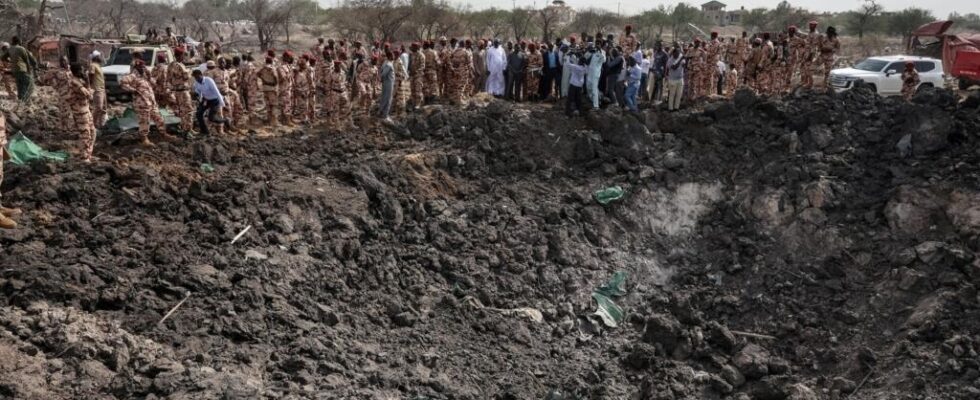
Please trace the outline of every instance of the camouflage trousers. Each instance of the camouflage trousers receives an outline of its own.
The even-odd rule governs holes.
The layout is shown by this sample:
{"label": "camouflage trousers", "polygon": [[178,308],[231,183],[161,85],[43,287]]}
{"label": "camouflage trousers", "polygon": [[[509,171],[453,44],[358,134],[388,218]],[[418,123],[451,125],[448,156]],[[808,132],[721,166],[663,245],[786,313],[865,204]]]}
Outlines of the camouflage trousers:
{"label": "camouflage trousers", "polygon": [[417,108],[422,106],[424,104],[424,100],[426,93],[424,86],[425,81],[424,76],[418,76],[410,79],[410,96],[413,106]]}
{"label": "camouflage trousers", "polygon": [[687,81],[688,91],[691,100],[693,100],[701,97],[702,90],[701,86],[703,82],[700,69],[692,69],[689,74]]}
{"label": "camouflage trousers", "polygon": [[351,106],[349,98],[346,92],[341,93],[333,92],[329,94],[327,103],[330,107],[329,115],[327,120],[330,127],[339,129],[339,128],[351,126],[353,125],[351,114]]}
{"label": "camouflage trousers", "polygon": [[757,77],[756,86],[756,90],[759,94],[768,95],[771,89],[771,68],[766,69],[758,72]]}
{"label": "camouflage trousers", "polygon": [[834,62],[834,56],[831,54],[828,56],[821,55],[818,61],[818,65],[820,66],[821,70],[820,70],[823,80],[822,84],[825,88],[829,88],[830,84],[829,77],[831,69],[832,70]]}
{"label": "camouflage trousers", "polygon": [[426,98],[438,96],[438,84],[439,86],[438,75],[436,70],[425,70],[424,91],[424,95]]}
{"label": "camouflage trousers", "polygon": [[714,95],[718,93],[718,81],[719,73],[717,67],[713,67],[718,63],[708,63],[711,65],[706,72],[703,77],[702,87],[704,88],[706,92],[705,95]]}
{"label": "camouflage trousers", "polygon": [[159,107],[166,108],[171,108],[174,103],[174,99],[172,94],[170,90],[159,88],[154,88],[154,95],[156,100]]}
{"label": "camouflage trousers", "polygon": [[396,87],[394,95],[394,113],[397,114],[407,112],[407,103],[411,93],[410,82],[400,80],[396,82]]}
{"label": "camouflage trousers", "polygon": [[81,142],[82,155],[82,159],[86,161],[91,159],[96,138],[96,134],[95,127],[93,123],[93,116],[88,105],[79,105],[73,107],[72,112],[76,126],[79,132],[79,138]]}
{"label": "camouflage trousers", "polygon": [[[75,132],[74,122],[72,116],[72,112],[70,107],[71,99],[63,96],[58,103],[59,114],[58,118],[58,122],[60,125],[60,129],[65,132]],[[60,90],[64,89],[58,88]]]}
{"label": "camouflage trousers", "polygon": [[726,76],[724,84],[724,94],[729,97],[733,96],[739,85],[738,78],[733,76],[730,74]]}
{"label": "camouflage trousers", "polygon": [[238,93],[230,89],[227,94],[223,94],[226,104],[224,108],[227,112],[226,114],[231,120],[231,124],[236,127],[247,122],[247,117],[242,100]]}
{"label": "camouflage trousers", "polygon": [[265,103],[265,108],[266,114],[267,124],[274,125],[278,125],[277,116],[277,102],[278,96],[277,92],[274,88],[271,90],[263,90],[263,95]]}
{"label": "camouflage trousers", "polygon": [[13,76],[7,73],[3,73],[0,77],[0,82],[10,98],[16,98],[18,93],[16,89],[15,82]]}
{"label": "camouflage trousers", "polygon": [[903,82],[903,85],[901,90],[901,94],[903,98],[907,101],[911,100],[916,91],[916,84],[912,83],[912,84]]}
{"label": "camouflage trousers", "polygon": [[105,124],[107,115],[106,108],[107,110],[107,102],[105,90],[94,90],[91,107],[95,126],[100,127]]}
{"label": "camouflage trousers", "polygon": [[805,61],[800,61],[798,64],[798,68],[800,72],[800,86],[808,89],[812,88],[814,83],[813,78],[813,65],[812,61],[807,60]]}
{"label": "camouflage trousers", "polygon": [[176,116],[180,118],[180,129],[184,132],[190,132],[193,128],[194,114],[195,108],[190,94],[188,90],[173,91],[174,102],[174,106],[172,110]]}
{"label": "camouflage trousers", "polygon": [[147,138],[150,130],[150,122],[155,123],[161,133],[164,133],[166,128],[165,123],[160,114],[156,104],[138,103],[134,103],[134,108],[138,116],[138,133],[143,138]]}
{"label": "camouflage trousers", "polygon": [[373,89],[371,83],[358,82],[358,108],[363,111],[369,111],[371,106],[373,102]]}
{"label": "camouflage trousers", "polygon": [[530,71],[525,74],[524,95],[524,99],[537,98],[539,94],[540,81],[541,75],[536,71]]}
{"label": "camouflage trousers", "polygon": [[292,122],[293,104],[292,87],[280,87],[279,96],[279,105],[280,117],[283,121],[283,122]]}
{"label": "camouflage trousers", "polygon": [[312,90],[294,90],[295,108],[295,114],[297,114],[304,120],[311,122],[315,120],[314,114],[315,108],[315,98]]}

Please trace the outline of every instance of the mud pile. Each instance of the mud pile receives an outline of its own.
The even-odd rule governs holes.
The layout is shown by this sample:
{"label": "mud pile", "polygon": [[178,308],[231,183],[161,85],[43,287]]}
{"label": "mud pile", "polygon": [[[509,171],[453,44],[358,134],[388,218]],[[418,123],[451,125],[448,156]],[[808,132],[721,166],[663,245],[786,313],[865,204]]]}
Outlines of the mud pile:
{"label": "mud pile", "polygon": [[[710,103],[696,113],[627,115],[608,110],[570,121],[552,109],[495,102],[462,110],[433,107],[396,125],[344,133],[305,130],[271,138],[209,138],[148,149],[100,144],[95,153],[107,161],[88,167],[73,162],[8,168],[3,200],[28,210],[21,229],[0,234],[3,268],[0,272],[0,352],[8,362],[0,364],[0,396],[19,398],[332,398],[661,399],[976,398],[980,386],[977,279],[980,218],[976,145],[980,128],[977,106],[940,91],[923,92],[911,105],[860,89],[841,95],[804,94],[778,103],[740,92],[733,102]],[[592,292],[617,271],[627,272],[626,295],[615,299],[627,315],[615,329],[596,317]],[[619,185],[627,196],[604,207],[592,198],[596,190]]]}

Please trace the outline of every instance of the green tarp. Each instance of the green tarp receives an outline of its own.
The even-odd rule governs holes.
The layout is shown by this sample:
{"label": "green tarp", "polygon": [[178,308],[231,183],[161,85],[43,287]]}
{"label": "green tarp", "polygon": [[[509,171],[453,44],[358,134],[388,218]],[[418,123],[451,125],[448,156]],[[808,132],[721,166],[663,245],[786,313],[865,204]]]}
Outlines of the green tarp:
{"label": "green tarp", "polygon": [[[138,129],[138,117],[134,109],[128,107],[124,112],[122,116],[113,118],[107,121],[101,132],[108,134],[117,134],[130,131],[134,131]],[[180,119],[172,114],[169,110],[163,109],[158,110],[167,126],[176,126],[180,124]],[[156,125],[151,122],[151,126]]]}
{"label": "green tarp", "polygon": [[8,140],[7,150],[10,156],[10,161],[15,164],[22,165],[36,160],[63,162],[68,158],[68,153],[63,151],[52,152],[45,150],[33,142],[21,133],[19,133]]}
{"label": "green tarp", "polygon": [[624,320],[625,314],[624,310],[613,301],[613,298],[621,297],[627,293],[625,288],[626,272],[619,271],[614,273],[608,282],[604,285],[597,288],[593,291],[592,296],[596,301],[597,307],[595,314],[599,316],[607,326],[615,328]]}
{"label": "green tarp", "polygon": [[619,185],[611,187],[596,191],[594,195],[596,201],[603,205],[606,205],[612,202],[620,199],[624,196],[625,192]]}

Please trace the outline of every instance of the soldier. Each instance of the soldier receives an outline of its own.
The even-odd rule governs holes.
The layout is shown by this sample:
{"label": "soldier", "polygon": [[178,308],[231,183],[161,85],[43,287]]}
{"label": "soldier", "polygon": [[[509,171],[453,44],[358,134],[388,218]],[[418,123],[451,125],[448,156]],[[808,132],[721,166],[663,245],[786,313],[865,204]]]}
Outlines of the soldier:
{"label": "soldier", "polygon": [[539,97],[540,80],[542,75],[544,63],[542,55],[538,50],[538,45],[535,43],[530,43],[528,47],[529,51],[527,55],[527,65],[525,75],[524,97],[528,100],[537,100]]}
{"label": "soldier", "polygon": [[278,85],[280,104],[280,114],[283,123],[288,126],[295,126],[293,119],[293,92],[292,69],[294,60],[293,53],[289,51],[285,51],[282,56],[281,63],[276,69],[278,80]]}
{"label": "soldier", "polygon": [[236,55],[230,62],[225,59],[219,59],[218,66],[222,73],[223,81],[218,86],[226,104],[225,109],[230,120],[231,132],[238,132],[247,119],[242,101],[238,91],[237,83],[238,79],[236,70],[233,66],[237,61],[240,65],[240,60]]}
{"label": "soldier", "polygon": [[473,54],[473,63],[474,71],[473,88],[472,95],[486,90],[486,83],[488,74],[487,63],[487,41],[482,39],[477,44],[478,48]]}
{"label": "soldier", "polygon": [[396,115],[407,112],[407,102],[411,92],[411,84],[409,79],[408,56],[405,52],[404,46],[399,52],[393,63],[395,78],[394,111]]}
{"label": "soldier", "polygon": [[836,54],[840,49],[840,44],[836,30],[833,26],[827,27],[826,35],[821,39],[819,50],[819,65],[821,69],[821,74],[823,78],[823,84],[825,88],[829,89],[829,75],[834,63]]}
{"label": "soldier", "polygon": [[438,94],[439,81],[438,77],[439,71],[441,68],[438,53],[434,50],[432,41],[426,41],[424,46],[425,50],[423,52],[425,58],[424,62],[425,70],[425,83],[424,81],[425,97],[426,101],[432,101]]}
{"label": "soldier", "polygon": [[42,85],[49,86],[55,89],[59,97],[59,101],[57,105],[59,112],[59,119],[60,129],[66,132],[73,132],[73,123],[69,103],[70,98],[69,93],[65,90],[71,78],[71,74],[69,68],[69,62],[66,56],[59,58],[59,64],[58,68],[49,69],[41,78],[39,82]]}
{"label": "soldier", "polygon": [[[227,84],[228,78],[223,69],[219,69],[217,63],[210,59],[206,64],[206,71],[203,72],[203,75],[212,79],[223,97],[224,97],[228,87]],[[214,115],[209,124],[214,125],[208,131],[213,130],[220,135],[224,133],[225,122],[215,122],[218,121],[224,121],[225,113],[225,108],[228,108],[227,98],[226,97],[223,106],[218,106],[212,110],[208,110]],[[205,130],[202,127],[202,132]]]}
{"label": "soldier", "polygon": [[767,95],[771,93],[772,85],[772,80],[771,69],[773,65],[773,57],[774,53],[773,49],[773,45],[770,39],[770,34],[768,33],[763,33],[761,51],[761,57],[760,61],[757,65],[758,72],[757,73],[757,82],[759,94]]}
{"label": "soldier", "polygon": [[[12,98],[16,98],[17,94],[14,77],[13,78],[11,63],[5,59],[0,59],[0,84],[2,84],[8,96]],[[0,54],[5,54],[10,47],[9,43],[3,42],[5,43],[0,43]]]}
{"label": "soldier", "polygon": [[71,70],[72,75],[69,79],[66,90],[69,94],[69,104],[76,128],[79,132],[79,137],[81,141],[81,159],[86,163],[91,163],[96,136],[95,128],[90,107],[94,91],[87,86],[86,81],[86,77],[80,65],[72,65]]}
{"label": "soldier", "polygon": [[277,116],[277,109],[278,87],[279,78],[275,65],[275,59],[271,57],[267,57],[264,65],[257,73],[257,78],[262,84],[261,88],[265,102],[266,120],[267,124],[274,126],[278,125]]}
{"label": "soldier", "polygon": [[469,67],[465,64],[471,63],[465,51],[462,47],[457,47],[452,52],[447,62],[447,69],[449,72],[446,99],[453,104],[462,104],[465,96],[464,92],[465,88],[465,80],[472,77]]}
{"label": "soldier", "polygon": [[905,69],[901,75],[901,77],[903,84],[901,91],[901,95],[906,101],[910,101],[915,93],[920,81],[919,73],[916,71],[914,62],[908,61],[905,65]]}
{"label": "soldier", "polygon": [[[7,208],[0,205],[0,229],[16,229],[17,223],[12,219],[22,214],[21,210],[14,208]],[[6,148],[7,140],[6,119],[4,113],[0,110],[0,183],[2,183],[3,177],[3,159],[7,159]],[[0,199],[2,199],[2,195],[0,195]]]}
{"label": "soldier", "polygon": [[620,36],[618,45],[622,48],[624,55],[631,55],[636,50],[637,46],[637,41],[636,37],[632,33],[633,25],[626,25],[624,29],[624,33]]}
{"label": "soldier", "polygon": [[256,75],[256,68],[252,54],[248,53],[243,57],[237,68],[236,81],[241,105],[244,111],[243,117],[250,118],[252,117],[259,99],[258,81]]}
{"label": "soldier", "polygon": [[425,91],[424,87],[426,79],[426,57],[421,50],[421,46],[418,42],[414,42],[410,46],[409,62],[408,64],[411,96],[410,96],[413,107],[417,109],[423,105],[425,100]]}
{"label": "soldier", "polygon": [[170,89],[170,85],[168,81],[168,66],[166,54],[161,52],[157,57],[157,66],[152,70],[151,77],[158,106],[165,108],[171,108],[174,101],[171,95]]}
{"label": "soldier", "polygon": [[102,65],[103,61],[101,55],[97,52],[93,52],[88,74],[88,79],[91,85],[93,92],[91,110],[93,114],[93,120],[96,127],[102,127],[106,121],[106,115],[107,103],[105,85],[105,78],[102,69]]}
{"label": "soldier", "polygon": [[735,41],[736,56],[734,61],[738,70],[743,73],[742,79],[745,80],[745,73],[747,70],[746,65],[752,48],[752,44],[747,36],[747,32],[743,31],[741,37]]}
{"label": "soldier", "polygon": [[193,119],[194,105],[190,93],[190,83],[191,77],[189,72],[183,63],[185,58],[185,52],[181,49],[177,49],[174,53],[176,61],[169,64],[166,69],[167,73],[167,81],[170,86],[170,91],[173,97],[173,112],[181,119],[180,128],[182,132],[189,133],[193,133]]}
{"label": "soldier", "polygon": [[797,27],[794,25],[788,26],[788,42],[787,42],[789,57],[788,62],[790,75],[787,80],[791,88],[793,76],[799,73],[801,85],[805,74],[802,68],[804,64],[802,60],[806,51],[807,43],[807,39],[798,33]]}
{"label": "soldier", "polygon": [[318,115],[322,116],[328,114],[331,109],[328,103],[329,89],[330,76],[333,72],[334,59],[333,58],[332,43],[328,42],[328,46],[324,49],[321,62],[317,64],[314,75],[315,88],[320,95],[318,99],[323,102]]}
{"label": "soldier", "polygon": [[702,46],[701,38],[695,38],[692,49],[687,52],[688,62],[688,70],[689,76],[686,80],[688,84],[691,100],[699,99],[707,90],[703,88],[704,80],[702,77],[705,71],[705,55]]}
{"label": "soldier", "polygon": [[166,36],[165,40],[167,45],[173,50],[176,50],[179,46],[179,42],[177,38],[173,33],[171,27],[166,27],[165,30]]}
{"label": "soldier", "polygon": [[758,83],[760,70],[760,65],[762,62],[763,55],[762,40],[761,38],[755,38],[752,43],[752,47],[748,57],[745,69],[745,83],[750,89],[757,93],[759,92],[759,87]]}
{"label": "soldier", "polygon": [[737,66],[734,62],[729,62],[728,69],[725,74],[724,84],[725,86],[724,94],[729,98],[733,96],[738,87],[739,72]]}
{"label": "soldier", "polygon": [[815,20],[808,23],[809,31],[805,39],[806,43],[805,47],[801,51],[802,55],[799,61],[800,65],[799,68],[801,72],[801,86],[810,89],[813,87],[813,64],[817,55],[820,53],[820,44],[823,40],[823,35],[817,29],[818,24]]}
{"label": "soldier", "polygon": [[358,62],[356,77],[358,92],[358,107],[362,112],[367,113],[370,109],[374,99],[373,87],[378,73],[376,66],[379,60],[373,58],[370,62],[362,59]]}
{"label": "soldier", "polygon": [[711,39],[707,42],[705,51],[706,55],[706,71],[703,75],[705,80],[701,85],[708,90],[708,94],[713,95],[719,93],[718,85],[720,72],[717,65],[721,58],[725,46],[719,40],[717,30],[710,33]]}
{"label": "soldier", "polygon": [[137,113],[139,120],[139,126],[138,131],[141,138],[141,143],[145,146],[153,145],[148,138],[151,121],[155,123],[161,136],[167,139],[173,138],[166,133],[166,126],[160,114],[155,98],[152,86],[149,80],[149,74],[142,59],[135,60],[133,72],[123,77],[120,81],[122,89],[132,93],[134,107]]}
{"label": "soldier", "polygon": [[310,50],[312,57],[321,57],[324,47],[324,38],[320,37],[317,40],[317,44],[313,46]]}
{"label": "soldier", "polygon": [[[439,39],[440,47],[438,53],[439,66],[438,75],[438,92],[437,96],[448,97],[448,90],[449,82],[451,79],[451,72],[450,57],[452,49],[447,41],[446,37],[444,36]],[[455,43],[455,38],[452,42]]]}
{"label": "soldier", "polygon": [[772,63],[770,70],[770,83],[771,81],[770,95],[779,95],[783,93],[786,86],[786,82],[785,78],[789,70],[789,65],[787,55],[788,48],[785,34],[780,33],[778,39],[773,48]]}
{"label": "soldier", "polygon": [[297,112],[302,117],[302,123],[311,124],[315,121],[314,112],[314,84],[312,71],[308,65],[310,57],[306,54],[298,60],[297,68],[294,72],[293,77],[293,91]]}
{"label": "soldier", "polygon": [[329,76],[327,83],[328,92],[326,104],[330,112],[328,119],[328,125],[332,128],[338,129],[342,127],[352,127],[353,123],[351,115],[351,108],[348,93],[347,76],[344,70],[344,63],[340,60],[333,61],[333,71]]}

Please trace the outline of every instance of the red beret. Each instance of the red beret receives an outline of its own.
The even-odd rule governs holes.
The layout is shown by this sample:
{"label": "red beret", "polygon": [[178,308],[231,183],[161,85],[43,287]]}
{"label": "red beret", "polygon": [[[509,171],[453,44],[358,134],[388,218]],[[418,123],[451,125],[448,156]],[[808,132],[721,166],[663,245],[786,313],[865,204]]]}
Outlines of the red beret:
{"label": "red beret", "polygon": [[292,52],[288,50],[287,50],[283,52],[283,57],[293,58],[294,56]]}
{"label": "red beret", "polygon": [[275,57],[275,51],[274,49],[270,49],[268,50],[267,51],[267,56],[271,57]]}
{"label": "red beret", "polygon": [[818,24],[818,22],[814,20],[808,23],[808,25],[813,26],[819,25]]}
{"label": "red beret", "polygon": [[627,24],[625,27],[626,30],[632,30],[633,28],[634,27],[630,24]]}

